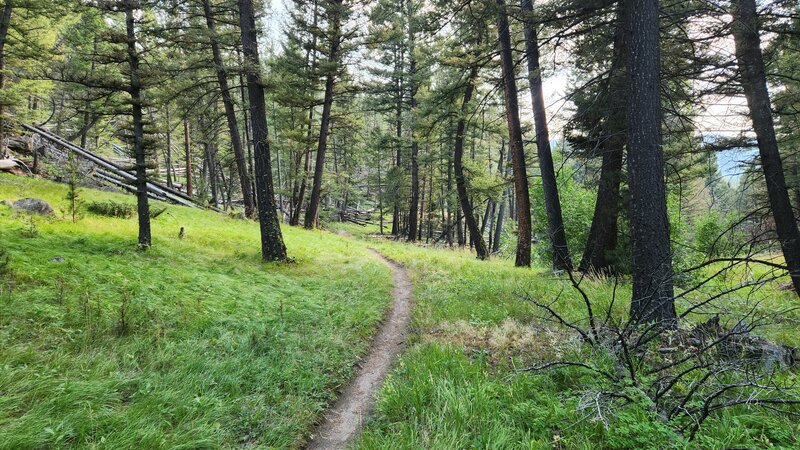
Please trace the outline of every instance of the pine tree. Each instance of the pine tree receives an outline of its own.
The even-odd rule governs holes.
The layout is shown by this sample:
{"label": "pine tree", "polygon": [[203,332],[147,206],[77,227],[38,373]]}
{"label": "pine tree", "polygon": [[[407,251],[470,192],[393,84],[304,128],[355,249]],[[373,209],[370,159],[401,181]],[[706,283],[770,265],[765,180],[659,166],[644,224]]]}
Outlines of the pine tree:
{"label": "pine tree", "polygon": [[255,168],[256,190],[258,202],[258,212],[261,234],[262,258],[266,261],[281,261],[286,260],[287,256],[276,208],[272,175],[269,134],[267,126],[266,107],[264,91],[264,87],[260,79],[260,62],[255,24],[255,16],[252,0],[239,0],[240,27],[242,38],[242,50],[247,66],[247,82],[250,110],[251,125],[255,154]]}

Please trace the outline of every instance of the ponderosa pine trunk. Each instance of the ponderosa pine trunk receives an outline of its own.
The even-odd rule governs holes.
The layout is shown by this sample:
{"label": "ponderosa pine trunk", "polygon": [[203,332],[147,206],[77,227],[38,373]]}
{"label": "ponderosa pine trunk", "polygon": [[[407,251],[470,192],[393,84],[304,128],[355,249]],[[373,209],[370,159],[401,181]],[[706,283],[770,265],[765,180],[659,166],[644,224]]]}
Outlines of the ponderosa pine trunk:
{"label": "ponderosa pine trunk", "polygon": [[[498,211],[492,245],[492,253],[497,253],[500,249],[503,226],[504,227],[505,209],[509,199],[509,188],[504,188]],[[498,163],[498,175],[504,176],[507,180],[509,173],[509,166],[503,167],[503,159],[505,158],[506,163],[510,162],[510,153],[503,154],[502,150]],[[503,147],[505,147],[505,142],[503,139]]]}
{"label": "ponderosa pine trunk", "polygon": [[191,139],[188,118],[185,117],[183,122],[184,126],[184,139],[185,161],[186,194],[190,196],[194,195],[193,194],[192,163],[191,146]]}
{"label": "ponderosa pine trunk", "polygon": [[627,80],[626,70],[627,48],[627,33],[628,27],[623,2],[617,5],[616,18],[616,27],[614,39],[614,48],[607,89],[600,103],[609,111],[602,124],[600,136],[597,145],[601,155],[601,170],[596,201],[590,229],[579,268],[582,272],[615,273],[617,263],[615,255],[618,239],[618,218],[620,210],[620,185],[622,177],[623,158],[626,139],[626,112],[625,95]]}
{"label": "ponderosa pine trunk", "polygon": [[733,0],[733,22],[732,26],[737,60],[741,76],[742,85],[749,109],[749,113],[757,139],[762,169],[765,177],[769,201],[781,247],[796,293],[800,294],[800,235],[793,213],[775,131],[760,40],[757,11],[755,0]]}
{"label": "ponderosa pine trunk", "polygon": [[417,94],[418,88],[416,80],[417,65],[414,54],[415,50],[415,38],[412,28],[413,4],[413,0],[407,0],[407,18],[409,22],[409,85],[411,125],[409,131],[411,138],[411,153],[410,157],[411,171],[411,195],[409,213],[408,242],[415,242],[417,238],[418,218],[420,198],[419,165],[418,159],[419,151],[419,145],[414,135],[414,116],[417,105]]}
{"label": "ponderosa pine trunk", "polygon": [[256,191],[258,202],[258,216],[260,225],[262,257],[266,261],[282,261],[287,258],[286,249],[281,232],[279,219],[276,209],[272,176],[269,135],[267,125],[264,89],[260,79],[260,64],[253,6],[251,0],[239,0],[240,23],[243,53],[247,70],[247,83],[255,163],[254,163]]}
{"label": "ponderosa pine trunk", "polygon": [[504,0],[497,0],[497,19],[498,37],[500,48],[506,115],[509,134],[509,150],[512,156],[513,173],[514,179],[516,216],[518,223],[518,232],[515,265],[519,267],[529,267],[531,263],[531,246],[532,242],[531,221],[531,213],[527,172],[523,144],[519,112],[515,72],[515,62],[512,53],[508,17]]}
{"label": "ponderosa pine trunk", "polygon": [[673,282],[669,227],[667,212],[661,130],[659,22],[659,0],[626,0],[626,14],[630,14],[630,45],[628,51],[628,94],[627,98],[629,139],[628,169],[630,193],[630,218],[632,249],[632,270],[633,292],[629,316],[636,323],[657,322],[667,326],[674,326],[677,320],[674,303]]}
{"label": "ponderosa pine trunk", "polygon": [[204,12],[209,33],[209,38],[216,74],[225,111],[231,145],[240,181],[246,217],[255,219],[255,203],[247,167],[246,159],[239,131],[235,110],[228,83],[228,74],[222,60],[213,12],[210,0],[203,0]]}
{"label": "ponderosa pine trunk", "polygon": [[489,258],[489,253],[482,235],[481,235],[466,188],[466,181],[463,169],[464,137],[469,104],[472,98],[475,88],[474,84],[478,74],[477,66],[473,66],[470,71],[463,99],[459,118],[457,124],[454,149],[454,171],[458,198],[472,241],[474,242],[478,259],[484,260]]}
{"label": "ponderosa pine trunk", "polygon": [[152,241],[151,236],[150,218],[148,197],[146,163],[144,144],[143,113],[142,98],[141,92],[142,88],[139,70],[139,55],[136,47],[137,41],[134,17],[134,10],[139,9],[138,0],[125,0],[125,7],[127,42],[127,57],[129,65],[129,93],[131,97],[133,128],[133,143],[136,166],[136,181],[138,226],[139,230],[138,237],[138,247],[145,249],[150,247]]}
{"label": "ponderosa pine trunk", "polygon": [[167,124],[166,135],[166,150],[165,154],[166,176],[166,182],[168,187],[173,187],[172,174],[172,132],[169,109],[169,104],[165,104],[165,108],[166,120]]}
{"label": "ponderosa pine trunk", "polygon": [[552,154],[545,106],[541,73],[540,56],[537,32],[532,22],[532,0],[521,0],[521,9],[526,16],[524,22],[524,31],[528,76],[536,134],[537,152],[542,180],[545,207],[548,225],[548,231],[553,254],[553,267],[557,270],[572,270],[571,258],[569,253]]}
{"label": "ponderosa pine trunk", "polygon": [[[6,0],[3,9],[2,14],[0,14],[0,90],[5,89],[5,60],[6,62],[5,46],[10,26],[13,9],[13,4],[11,0]],[[0,101],[0,147],[5,146],[5,105]]]}
{"label": "ponderosa pine trunk", "polygon": [[[294,208],[288,224],[294,226],[298,226],[300,221],[300,215],[305,198],[310,170],[310,155],[312,151],[311,144],[313,133],[314,105],[312,103],[309,107],[306,135],[306,141],[309,143],[302,156],[297,159],[298,168],[301,158],[303,162],[303,174],[301,178],[298,174],[295,184],[296,197],[293,199],[294,203]],[[305,58],[305,67],[307,71],[315,71],[317,66],[316,52],[312,51],[317,47],[317,35],[313,34],[311,46],[307,47]],[[318,23],[318,1],[314,0],[313,5],[313,27],[316,28]]]}
{"label": "ponderosa pine trunk", "polygon": [[[419,210],[420,195],[419,168],[418,158],[419,154],[419,147],[418,142],[412,136],[410,162],[411,166],[411,195],[409,213],[408,242],[415,242],[417,235],[418,218],[417,217]],[[412,113],[416,106],[416,102],[415,93],[412,93],[410,102]],[[414,62],[412,58],[411,67],[414,68]],[[413,134],[413,127],[410,132]]]}
{"label": "ponderosa pine trunk", "polygon": [[[326,80],[320,128],[313,182],[309,200],[309,204],[305,214],[304,227],[308,229],[316,228],[321,193],[321,189],[325,158],[330,127],[330,119],[333,101],[336,78],[339,63],[340,37],[340,12],[335,10],[331,19],[331,33],[329,37],[328,72]],[[331,0],[337,8],[342,4],[342,0]]]}
{"label": "ponderosa pine trunk", "polygon": [[[397,102],[395,114],[395,134],[397,143],[395,165],[398,169],[401,167],[402,159],[402,121],[403,99],[403,90],[402,77],[398,77],[397,82]],[[400,210],[399,206],[400,202],[400,198],[395,198],[394,200],[391,231],[392,236],[398,236],[400,233]]]}

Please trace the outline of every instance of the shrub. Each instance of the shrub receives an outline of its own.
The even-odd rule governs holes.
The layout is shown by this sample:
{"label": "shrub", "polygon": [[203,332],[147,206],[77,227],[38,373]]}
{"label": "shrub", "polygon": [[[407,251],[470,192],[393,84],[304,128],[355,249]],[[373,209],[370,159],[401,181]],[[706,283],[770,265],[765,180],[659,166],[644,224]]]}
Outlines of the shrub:
{"label": "shrub", "polygon": [[109,200],[110,201],[105,201],[91,202],[87,203],[86,208],[91,213],[108,217],[127,218],[131,218],[135,211],[134,205],[130,204],[117,202]]}

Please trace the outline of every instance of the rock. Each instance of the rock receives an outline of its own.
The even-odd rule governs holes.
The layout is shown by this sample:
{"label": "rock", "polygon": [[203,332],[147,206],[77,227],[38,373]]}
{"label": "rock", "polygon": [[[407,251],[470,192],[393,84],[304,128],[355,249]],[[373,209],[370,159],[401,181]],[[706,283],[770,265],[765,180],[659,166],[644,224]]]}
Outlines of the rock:
{"label": "rock", "polygon": [[11,208],[12,206],[11,202],[10,202],[6,200],[2,200],[1,202],[0,200],[0,206],[2,206],[6,207]]}
{"label": "rock", "polygon": [[10,171],[14,169],[18,168],[18,163],[15,161],[11,159],[0,159],[0,171]]}
{"label": "rock", "polygon": [[65,258],[61,256],[54,256],[54,257],[50,259],[50,262],[58,263],[62,263],[65,262]]}
{"label": "rock", "polygon": [[14,210],[18,212],[24,212],[32,214],[51,215],[54,211],[50,204],[40,199],[30,198],[25,198],[15,201],[13,205]]}

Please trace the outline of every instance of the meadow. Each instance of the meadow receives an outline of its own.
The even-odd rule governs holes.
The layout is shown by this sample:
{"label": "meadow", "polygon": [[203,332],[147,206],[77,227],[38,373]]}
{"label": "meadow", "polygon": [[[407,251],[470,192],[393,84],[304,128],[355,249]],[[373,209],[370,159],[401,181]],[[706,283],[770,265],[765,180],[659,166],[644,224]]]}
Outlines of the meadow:
{"label": "meadow", "polygon": [[[0,448],[300,448],[340,389],[353,374],[389,304],[392,282],[389,269],[369,254],[369,247],[404,265],[414,284],[413,322],[407,349],[377,396],[377,405],[354,449],[549,448],[580,449],[675,448],[797,448],[800,427],[794,418],[743,405],[713,415],[693,440],[668,425],[643,401],[621,407],[599,421],[586,395],[604,387],[596,375],[574,367],[525,373],[524,368],[546,361],[573,358],[602,367],[607,356],[587,349],[573,334],[551,322],[530,300],[546,302],[572,321],[586,321],[581,297],[564,276],[543,268],[519,269],[503,256],[480,262],[468,250],[413,246],[374,235],[375,229],[339,224],[331,226],[350,235],[283,227],[292,262],[277,264],[260,262],[257,224],[216,213],[168,205],[166,211],[153,220],[154,246],[146,252],[136,249],[136,218],[109,218],[83,209],[74,223],[69,212],[65,185],[0,175],[0,199],[43,198],[57,210],[52,218],[16,214],[8,207],[0,208],[0,246],[8,258],[0,285]],[[631,290],[626,280],[603,277],[580,281],[597,311],[624,318]],[[736,292],[721,299],[734,310],[756,302],[763,312],[795,306],[796,299],[776,282],[742,299]],[[762,331],[772,339],[797,347],[797,311]],[[132,203],[133,197],[82,188],[80,202]],[[679,309],[711,292],[703,289],[679,302]],[[795,370],[779,374],[789,382],[797,378]],[[689,318],[696,323],[707,318],[700,313]]]}
{"label": "meadow", "polygon": [[[66,185],[0,175],[0,199],[41,198],[51,203],[57,211],[53,218],[19,215],[4,206],[0,212],[0,246],[9,257],[0,286],[0,448],[146,448],[297,447],[303,443],[321,414],[351,374],[389,303],[392,283],[389,270],[367,253],[366,246],[328,233],[286,228],[285,236],[293,262],[284,264],[265,264],[260,261],[257,224],[206,211],[156,204],[154,209],[168,208],[153,221],[154,246],[145,252],[136,248],[136,219],[109,218],[82,212],[75,224],[67,212]],[[82,202],[112,201],[133,204],[134,197],[85,189],[79,194]],[[182,226],[186,237],[177,237]]]}

